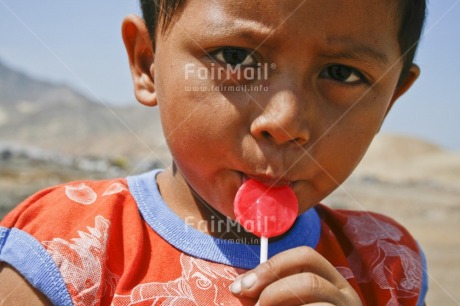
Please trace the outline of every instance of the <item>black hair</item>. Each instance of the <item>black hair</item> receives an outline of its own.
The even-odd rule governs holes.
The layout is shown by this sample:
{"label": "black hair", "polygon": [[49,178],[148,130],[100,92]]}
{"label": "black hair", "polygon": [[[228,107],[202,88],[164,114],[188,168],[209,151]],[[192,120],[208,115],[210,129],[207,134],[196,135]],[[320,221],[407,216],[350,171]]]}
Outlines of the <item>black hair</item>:
{"label": "black hair", "polygon": [[154,44],[155,38],[158,28],[163,33],[166,31],[169,25],[173,18],[177,18],[180,13],[182,7],[186,0],[140,0],[141,8],[143,17],[150,35],[151,39]]}
{"label": "black hair", "polygon": [[408,75],[410,69],[414,61],[415,56],[421,36],[425,21],[426,15],[426,0],[397,0],[400,1],[398,12],[400,24],[398,35],[398,41],[402,55],[403,65],[398,84],[398,86],[401,85],[404,80]]}
{"label": "black hair", "polygon": [[[408,74],[413,63],[415,55],[421,35],[425,20],[426,14],[426,0],[399,0],[399,5],[397,8],[397,15],[400,25],[398,35],[398,41],[402,55],[403,65],[398,84],[400,86]],[[153,43],[158,29],[164,33],[167,29],[173,18],[177,18],[186,0],[140,0],[143,17]]]}

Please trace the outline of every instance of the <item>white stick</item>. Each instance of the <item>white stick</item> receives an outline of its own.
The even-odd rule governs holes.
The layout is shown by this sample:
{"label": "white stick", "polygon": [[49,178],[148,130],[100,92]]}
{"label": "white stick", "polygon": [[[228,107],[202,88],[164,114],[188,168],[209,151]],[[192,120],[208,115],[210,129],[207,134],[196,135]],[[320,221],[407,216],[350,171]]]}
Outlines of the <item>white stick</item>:
{"label": "white stick", "polygon": [[260,263],[267,261],[268,253],[268,238],[262,236],[260,242]]}

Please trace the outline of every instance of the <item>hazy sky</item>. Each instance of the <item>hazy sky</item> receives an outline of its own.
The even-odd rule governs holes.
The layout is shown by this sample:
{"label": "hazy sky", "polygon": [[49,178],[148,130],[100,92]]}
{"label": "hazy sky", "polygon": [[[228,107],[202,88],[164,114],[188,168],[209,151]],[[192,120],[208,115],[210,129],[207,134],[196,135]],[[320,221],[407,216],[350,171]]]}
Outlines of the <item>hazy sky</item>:
{"label": "hazy sky", "polygon": [[[60,83],[66,83],[78,89],[91,98],[106,103],[134,103],[130,74],[120,34],[120,27],[123,17],[130,13],[139,13],[139,8],[136,0],[86,0],[74,1],[52,0],[29,1],[19,0],[0,0],[0,60],[12,67],[41,78]],[[394,132],[416,136],[460,151],[460,0],[431,0],[429,4],[428,21],[416,60],[422,70],[422,75],[410,92],[400,99],[394,107],[382,129],[387,132]]]}

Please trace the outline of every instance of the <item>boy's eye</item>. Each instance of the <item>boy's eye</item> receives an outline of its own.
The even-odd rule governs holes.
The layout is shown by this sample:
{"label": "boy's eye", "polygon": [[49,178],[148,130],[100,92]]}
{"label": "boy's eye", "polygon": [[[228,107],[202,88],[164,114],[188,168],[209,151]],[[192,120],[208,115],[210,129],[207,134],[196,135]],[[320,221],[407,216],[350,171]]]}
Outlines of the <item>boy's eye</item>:
{"label": "boy's eye", "polygon": [[321,77],[328,78],[332,79],[336,81],[350,84],[357,83],[361,83],[365,81],[364,76],[358,71],[352,68],[346,66],[340,65],[331,65],[322,71],[320,75]]}
{"label": "boy's eye", "polygon": [[245,49],[232,47],[225,47],[214,52],[210,55],[213,55],[215,59],[222,63],[228,64],[232,66],[240,65],[245,66],[254,66],[257,62],[250,51]]}

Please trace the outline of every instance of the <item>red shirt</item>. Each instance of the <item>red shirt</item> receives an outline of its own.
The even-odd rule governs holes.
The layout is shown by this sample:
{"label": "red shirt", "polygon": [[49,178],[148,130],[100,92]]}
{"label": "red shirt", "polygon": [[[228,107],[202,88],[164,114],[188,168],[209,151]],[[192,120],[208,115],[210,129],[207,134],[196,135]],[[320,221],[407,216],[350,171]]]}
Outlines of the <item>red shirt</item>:
{"label": "red shirt", "polygon": [[[32,196],[7,215],[0,224],[0,260],[13,266],[56,305],[240,305],[244,304],[230,293],[229,286],[238,275],[258,265],[259,251],[258,246],[214,238],[190,227],[170,210],[161,198],[155,182],[156,171],[125,179],[74,182],[47,189]],[[307,245],[314,248],[336,267],[360,295],[364,305],[423,305],[427,284],[425,261],[417,243],[404,228],[391,219],[377,214],[359,211],[332,210],[320,204],[299,217],[285,237],[269,245],[269,256],[299,245]]]}

